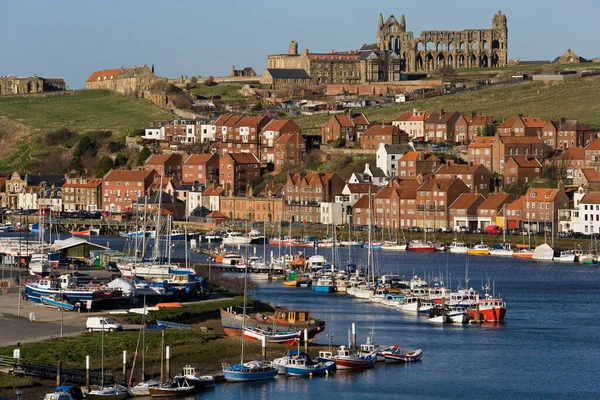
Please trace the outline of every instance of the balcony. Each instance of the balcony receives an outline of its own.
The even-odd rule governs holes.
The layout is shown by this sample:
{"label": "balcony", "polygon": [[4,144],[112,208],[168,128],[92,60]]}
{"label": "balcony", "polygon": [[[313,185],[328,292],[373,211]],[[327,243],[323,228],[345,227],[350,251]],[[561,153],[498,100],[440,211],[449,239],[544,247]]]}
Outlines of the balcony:
{"label": "balcony", "polygon": [[417,210],[419,211],[434,212],[445,212],[446,210],[446,208],[442,206],[436,206],[436,207],[424,205],[417,205]]}

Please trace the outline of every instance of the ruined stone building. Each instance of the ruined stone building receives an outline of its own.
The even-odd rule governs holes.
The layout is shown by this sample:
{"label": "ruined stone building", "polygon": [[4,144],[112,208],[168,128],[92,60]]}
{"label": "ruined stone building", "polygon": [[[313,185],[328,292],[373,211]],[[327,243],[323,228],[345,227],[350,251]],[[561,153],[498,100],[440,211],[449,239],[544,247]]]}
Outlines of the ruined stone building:
{"label": "ruined stone building", "polygon": [[275,69],[303,69],[310,75],[313,84],[341,83],[352,84],[401,81],[403,73],[420,72],[425,73],[435,71],[439,68],[447,66],[454,68],[495,67],[503,67],[507,65],[508,38],[507,17],[499,10],[492,20],[492,29],[469,29],[461,31],[422,31],[418,37],[407,31],[404,14],[399,21],[392,15],[385,20],[380,13],[376,37],[376,43],[362,46],[359,50],[351,50],[343,52],[312,53],[307,49],[299,55],[297,41],[291,41],[287,54],[269,55],[266,68]]}
{"label": "ruined stone building", "polygon": [[86,89],[106,89],[115,91],[124,94],[138,91],[143,92],[151,89],[152,84],[161,81],[167,81],[167,79],[154,74],[154,66],[151,67],[145,66],[134,66],[130,68],[110,69],[93,72],[86,82]]}
{"label": "ruined stone building", "polygon": [[0,95],[15,95],[41,93],[45,92],[62,90],[66,90],[66,85],[63,78],[43,78],[35,75],[31,77],[19,77],[12,75],[0,76]]}

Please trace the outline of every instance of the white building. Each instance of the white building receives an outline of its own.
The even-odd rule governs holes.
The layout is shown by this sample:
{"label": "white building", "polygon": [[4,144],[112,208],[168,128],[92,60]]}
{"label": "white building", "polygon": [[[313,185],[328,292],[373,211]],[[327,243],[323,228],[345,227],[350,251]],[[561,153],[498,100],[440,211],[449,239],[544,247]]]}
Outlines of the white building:
{"label": "white building", "polygon": [[145,133],[143,137],[143,139],[150,140],[156,140],[160,141],[165,140],[165,134],[164,125],[163,127],[161,122],[155,124],[153,123],[150,124],[150,127],[145,129]]}
{"label": "white building", "polygon": [[392,125],[396,126],[408,134],[410,140],[411,139],[425,138],[425,121],[429,118],[430,114],[426,112],[413,109],[412,113],[409,111],[402,114],[396,118],[392,121]]}
{"label": "white building", "polygon": [[589,192],[583,196],[579,202],[579,223],[577,226],[573,225],[574,231],[586,234],[591,234],[593,233],[600,234],[600,192]]}
{"label": "white building", "polygon": [[338,225],[344,223],[344,217],[343,208],[342,204],[334,202],[327,203],[323,202],[320,205],[320,223],[326,225],[333,224]]}
{"label": "white building", "polygon": [[398,163],[399,159],[403,156],[404,151],[403,150],[404,146],[397,145],[393,144],[387,144],[381,143],[376,153],[376,166],[383,171],[384,174],[388,177],[394,177],[398,176]]}
{"label": "white building", "polygon": [[584,189],[580,186],[577,191],[573,195],[573,208],[565,209],[558,209],[558,232],[568,232],[575,231],[580,232],[579,230],[581,221],[580,216],[580,212],[579,205],[581,200],[586,194]]}

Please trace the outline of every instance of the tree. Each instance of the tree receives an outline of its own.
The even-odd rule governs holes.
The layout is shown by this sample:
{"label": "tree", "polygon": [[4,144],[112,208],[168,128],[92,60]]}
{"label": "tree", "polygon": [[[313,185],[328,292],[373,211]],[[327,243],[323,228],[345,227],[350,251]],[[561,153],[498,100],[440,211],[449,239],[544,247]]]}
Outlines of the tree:
{"label": "tree", "polygon": [[113,160],[108,156],[103,156],[98,162],[96,169],[96,175],[97,177],[101,177],[103,176],[114,167]]}
{"label": "tree", "polygon": [[116,153],[120,151],[124,148],[125,148],[125,144],[124,142],[120,142],[112,141],[108,143],[107,148],[110,153]]}
{"label": "tree", "polygon": [[441,66],[437,68],[436,75],[442,80],[442,84],[447,82],[451,82],[450,83],[454,81],[456,77],[456,73],[453,68],[449,65],[444,65],[446,66]]}
{"label": "tree", "polygon": [[151,153],[149,149],[145,146],[144,146],[140,152],[137,159],[137,165],[143,165],[146,160],[150,157]]}
{"label": "tree", "polygon": [[115,158],[114,165],[115,167],[119,167],[127,165],[128,159],[128,158],[121,153],[118,153]]}
{"label": "tree", "polygon": [[204,84],[206,86],[215,86],[218,84],[215,81],[213,76],[210,76],[205,79]]}
{"label": "tree", "polygon": [[256,112],[261,111],[263,110],[263,106],[262,102],[258,102],[252,107],[251,111]]}
{"label": "tree", "polygon": [[346,139],[342,137],[341,137],[332,142],[332,147],[335,148],[340,148],[345,147],[346,143]]}

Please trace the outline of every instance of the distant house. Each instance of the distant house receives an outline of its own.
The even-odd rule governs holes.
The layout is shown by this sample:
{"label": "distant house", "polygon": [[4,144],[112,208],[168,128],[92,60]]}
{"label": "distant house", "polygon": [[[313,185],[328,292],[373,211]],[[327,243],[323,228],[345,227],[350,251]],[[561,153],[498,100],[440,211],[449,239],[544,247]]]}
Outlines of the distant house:
{"label": "distant house", "polygon": [[461,180],[475,193],[480,193],[486,196],[490,193],[490,180],[491,172],[484,165],[471,163],[469,164],[457,164],[452,161],[447,161],[446,164],[442,164],[434,173],[434,178],[453,179],[457,178]]}
{"label": "distant house", "polygon": [[512,117],[500,124],[497,128],[497,134],[500,136],[533,136],[542,137],[542,133],[546,124],[540,117],[525,117],[520,115],[518,116]]}
{"label": "distant house", "polygon": [[399,160],[397,168],[397,175],[399,179],[413,178],[413,179],[420,175],[424,177],[424,176],[432,174],[438,169],[441,163],[440,159],[434,155],[428,152],[423,152],[411,151],[404,154]]}
{"label": "distant house", "polygon": [[504,167],[504,182],[505,186],[519,186],[527,184],[542,177],[542,171],[543,167],[539,160],[535,158],[531,158],[524,156],[515,156],[509,158]]}
{"label": "distant house", "polygon": [[243,77],[241,76],[255,77],[256,73],[252,67],[246,67],[240,70],[236,70],[234,65],[233,64],[231,69],[230,76],[233,77]]}
{"label": "distant house", "polygon": [[425,130],[425,122],[430,116],[430,114],[424,111],[420,111],[413,109],[412,111],[408,111],[395,118],[392,122],[392,125],[396,126],[408,134],[408,135],[411,140],[418,139],[424,140]]}
{"label": "distant house", "polygon": [[391,144],[408,146],[408,135],[396,126],[392,125],[374,125],[361,134],[359,142],[362,149],[374,150],[379,149],[381,144]]}
{"label": "distant house", "polygon": [[448,112],[442,109],[438,111],[433,112],[425,122],[425,140],[436,143],[441,143],[449,141],[454,141],[455,133],[455,123],[463,116],[456,111],[452,112]]}
{"label": "distant house", "polygon": [[134,66],[130,68],[112,69],[103,70],[92,73],[86,82],[86,89],[106,89],[115,91],[123,94],[136,92],[150,90],[153,84],[161,81],[166,82],[166,78],[160,77],[154,74],[154,65],[150,69],[147,65],[141,66]]}
{"label": "distant house", "polygon": [[345,113],[347,114],[334,115],[325,123],[321,127],[321,138],[323,144],[330,144],[340,138],[344,138],[348,142],[354,142],[359,140],[362,133],[369,129],[370,123],[366,116],[362,113]]}

